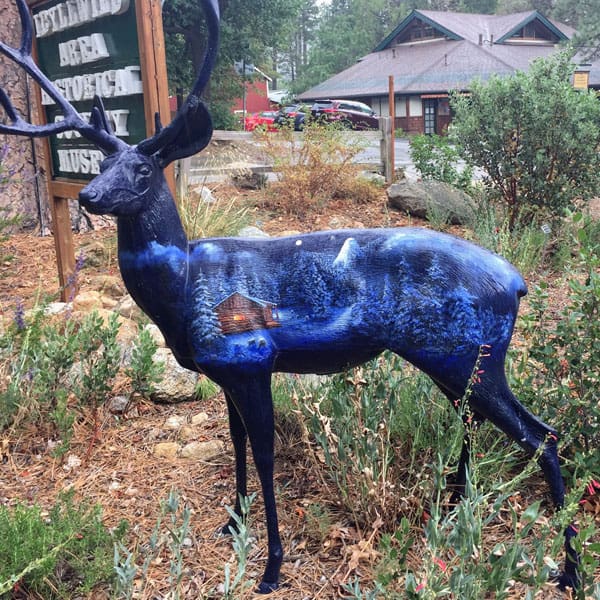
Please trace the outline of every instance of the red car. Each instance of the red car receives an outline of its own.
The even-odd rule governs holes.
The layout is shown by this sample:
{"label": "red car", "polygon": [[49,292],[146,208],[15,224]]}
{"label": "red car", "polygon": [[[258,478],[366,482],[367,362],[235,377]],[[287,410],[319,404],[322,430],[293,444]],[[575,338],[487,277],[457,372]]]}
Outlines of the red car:
{"label": "red car", "polygon": [[339,123],[343,128],[359,130],[378,129],[379,125],[379,119],[375,112],[367,105],[361,102],[349,100],[318,100],[313,105],[311,109],[312,118],[323,123]]}
{"label": "red car", "polygon": [[278,115],[278,111],[260,111],[262,112],[246,115],[244,126],[245,131],[252,131],[260,127],[265,129],[268,131],[277,131],[278,127],[275,123],[275,119]]}

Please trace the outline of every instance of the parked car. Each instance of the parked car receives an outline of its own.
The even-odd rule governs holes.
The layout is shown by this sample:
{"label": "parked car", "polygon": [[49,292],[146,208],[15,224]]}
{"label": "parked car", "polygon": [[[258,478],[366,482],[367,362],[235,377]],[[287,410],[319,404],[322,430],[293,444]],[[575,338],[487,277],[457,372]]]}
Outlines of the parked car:
{"label": "parked car", "polygon": [[277,131],[278,127],[275,123],[275,119],[278,114],[278,111],[261,111],[261,112],[250,114],[245,117],[244,127],[245,131],[253,131],[260,126],[268,131]]}
{"label": "parked car", "polygon": [[305,118],[307,113],[310,113],[310,107],[303,104],[295,104],[293,105],[285,106],[280,109],[275,120],[276,125],[280,127],[293,125],[295,131],[299,131],[303,129]]}
{"label": "parked car", "polygon": [[316,120],[327,123],[337,123],[346,128],[358,130],[375,129],[379,129],[379,119],[374,110],[362,102],[346,100],[319,100],[314,103],[311,108],[311,116]]}

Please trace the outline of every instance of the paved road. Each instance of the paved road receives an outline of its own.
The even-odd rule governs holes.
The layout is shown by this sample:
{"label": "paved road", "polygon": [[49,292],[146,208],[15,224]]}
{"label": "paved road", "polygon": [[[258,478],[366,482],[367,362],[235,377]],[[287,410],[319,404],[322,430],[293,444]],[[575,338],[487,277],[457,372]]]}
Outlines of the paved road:
{"label": "paved road", "polygon": [[[190,184],[220,180],[229,175],[231,171],[239,171],[240,165],[234,162],[230,169],[221,165],[216,168],[200,154],[193,158],[190,179]],[[407,138],[395,138],[395,162],[396,168],[403,168],[408,178],[416,178],[417,174],[409,154],[409,142]],[[368,147],[356,156],[355,161],[362,164],[372,164],[374,168],[381,164],[380,147],[379,137],[373,132],[367,132]],[[215,132],[214,140],[226,140],[234,144],[238,140],[242,140],[246,143],[258,143],[251,134],[242,132]],[[270,166],[265,164],[247,164],[247,168],[269,174],[271,170]]]}
{"label": "paved road", "polygon": [[[395,167],[403,169],[409,178],[417,177],[417,173],[410,158],[409,149],[409,142],[407,138],[395,138]],[[381,163],[380,152],[380,144],[379,140],[373,140],[365,151],[360,153],[356,158],[356,162],[365,162],[371,164],[377,165]]]}

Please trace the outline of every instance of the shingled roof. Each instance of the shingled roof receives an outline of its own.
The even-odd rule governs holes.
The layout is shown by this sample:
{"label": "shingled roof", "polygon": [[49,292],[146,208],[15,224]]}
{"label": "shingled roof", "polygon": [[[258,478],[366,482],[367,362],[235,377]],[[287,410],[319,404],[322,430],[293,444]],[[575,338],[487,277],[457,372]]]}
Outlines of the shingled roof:
{"label": "shingled roof", "polygon": [[[453,89],[466,90],[474,79],[487,80],[493,75],[509,75],[518,70],[526,70],[533,59],[540,57],[546,57],[556,52],[558,44],[571,38],[575,31],[566,25],[547,19],[536,10],[508,15],[489,15],[420,10],[413,10],[372,52],[347,69],[301,94],[300,99],[343,97],[348,98],[387,95],[389,87],[389,75],[393,76],[396,93],[404,94],[427,93],[444,93]],[[410,27],[427,27],[429,38],[416,41],[409,37]]]}

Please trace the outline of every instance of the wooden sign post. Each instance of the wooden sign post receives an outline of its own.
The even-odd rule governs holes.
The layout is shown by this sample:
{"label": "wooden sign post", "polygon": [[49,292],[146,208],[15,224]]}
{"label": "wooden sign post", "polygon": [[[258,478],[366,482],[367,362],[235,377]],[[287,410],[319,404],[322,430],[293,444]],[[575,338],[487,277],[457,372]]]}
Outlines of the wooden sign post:
{"label": "wooden sign post", "polygon": [[[164,40],[160,0],[107,0],[103,2],[92,2],[88,0],[45,0],[30,2],[35,27],[36,53],[39,66],[83,116],[90,113],[94,94],[102,98],[115,134],[129,144],[134,144],[153,134],[155,113],[159,113],[164,123],[170,122]],[[75,132],[68,131],[57,135],[46,142],[46,168],[62,301],[71,300],[75,293],[75,256],[69,210],[68,199],[77,198],[80,190],[97,174],[104,154]],[[42,119],[47,123],[63,118],[51,97],[37,89],[36,93]],[[166,175],[170,186],[174,189],[173,169]],[[131,35],[135,29],[138,36]]]}

